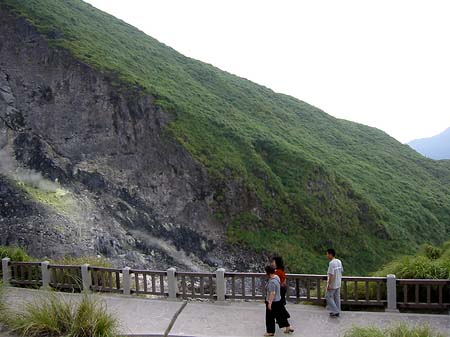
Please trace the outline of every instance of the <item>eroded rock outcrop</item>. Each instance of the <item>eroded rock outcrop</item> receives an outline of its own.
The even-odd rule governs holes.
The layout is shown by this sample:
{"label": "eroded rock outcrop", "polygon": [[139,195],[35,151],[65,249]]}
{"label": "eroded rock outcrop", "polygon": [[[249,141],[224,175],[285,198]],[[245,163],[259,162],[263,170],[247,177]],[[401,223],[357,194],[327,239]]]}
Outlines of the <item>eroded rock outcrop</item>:
{"label": "eroded rock outcrop", "polygon": [[[76,60],[66,51],[52,48],[25,20],[14,18],[4,11],[0,15],[0,144],[4,166],[0,172],[0,218],[1,244],[19,244],[27,246],[32,253],[38,256],[91,255],[101,254],[120,264],[128,263],[141,266],[166,267],[174,265],[195,269],[218,265],[235,265],[239,260],[234,254],[221,254],[231,249],[224,238],[224,229],[214,218],[216,186],[202,167],[164,130],[171,117],[154,103],[154,98],[135,89],[124,90],[113,85],[110,75],[103,74]],[[56,185],[55,190],[46,190],[22,177],[24,172],[40,176],[43,181]],[[243,193],[238,186],[230,186],[228,193]],[[230,208],[253,206],[231,202]],[[257,202],[247,197],[248,204]]]}

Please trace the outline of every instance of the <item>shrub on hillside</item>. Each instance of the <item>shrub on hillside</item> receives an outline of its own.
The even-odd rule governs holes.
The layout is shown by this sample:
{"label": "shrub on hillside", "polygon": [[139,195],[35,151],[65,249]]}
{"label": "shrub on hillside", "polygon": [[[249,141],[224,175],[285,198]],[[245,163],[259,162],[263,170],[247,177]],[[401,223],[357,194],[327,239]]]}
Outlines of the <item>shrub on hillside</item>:
{"label": "shrub on hillside", "polygon": [[423,249],[425,256],[431,260],[435,260],[441,257],[442,253],[442,249],[431,245],[425,245]]}
{"label": "shrub on hillside", "polygon": [[[111,263],[102,257],[89,256],[83,257],[73,257],[68,256],[58,259],[51,259],[50,262],[54,264],[69,265],[76,265],[89,264],[94,266],[105,267],[111,267]],[[21,247],[11,246],[0,246],[0,259],[7,257],[14,261],[35,261],[36,259],[30,256],[25,249]]]}
{"label": "shrub on hillside", "polygon": [[14,261],[29,261],[34,260],[27,254],[26,250],[20,247],[12,246],[0,246],[0,259],[7,257]]}
{"label": "shrub on hillside", "polygon": [[450,279],[450,241],[443,244],[442,247],[436,247],[429,245],[424,246],[415,256],[407,256],[401,257],[384,266],[381,270],[377,271],[374,275],[379,276],[385,276],[388,274],[395,274],[397,278],[410,279]]}
{"label": "shrub on hillside", "polygon": [[102,257],[89,257],[91,256],[83,257],[73,257],[67,256],[61,259],[51,260],[51,262],[55,264],[68,265],[79,265],[88,264],[93,266],[102,267],[112,267],[111,263],[104,258]]}

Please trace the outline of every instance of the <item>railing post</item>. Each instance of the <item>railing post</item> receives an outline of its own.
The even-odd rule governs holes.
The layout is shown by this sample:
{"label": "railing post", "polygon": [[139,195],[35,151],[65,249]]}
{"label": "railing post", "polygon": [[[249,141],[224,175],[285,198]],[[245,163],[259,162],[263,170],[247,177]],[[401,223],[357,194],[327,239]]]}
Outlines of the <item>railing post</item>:
{"label": "railing post", "polygon": [[42,280],[42,284],[41,289],[45,290],[49,290],[50,288],[50,274],[49,263],[48,261],[45,261],[41,262],[41,268]]}
{"label": "railing post", "polygon": [[396,276],[392,274],[388,274],[390,275],[387,275],[387,284],[386,282],[387,290],[387,307],[386,311],[389,312],[398,312],[397,305],[397,283]]}
{"label": "railing post", "polygon": [[216,270],[216,290],[217,300],[220,301],[225,301],[226,288],[225,277],[225,269],[221,268],[220,268]]}
{"label": "railing post", "polygon": [[11,280],[11,271],[10,262],[10,258],[3,258],[2,261],[2,266],[3,282],[5,285],[9,285],[9,281]]}
{"label": "railing post", "polygon": [[169,299],[176,299],[177,297],[177,286],[176,269],[172,267],[167,270],[168,287],[168,291]]}
{"label": "railing post", "polygon": [[83,292],[88,292],[91,290],[92,280],[91,275],[89,271],[89,264],[84,264],[82,265],[81,266],[82,285],[82,288]]}
{"label": "railing post", "polygon": [[130,269],[132,268],[126,267],[122,269],[123,281],[123,294],[126,295],[131,295],[131,284]]}

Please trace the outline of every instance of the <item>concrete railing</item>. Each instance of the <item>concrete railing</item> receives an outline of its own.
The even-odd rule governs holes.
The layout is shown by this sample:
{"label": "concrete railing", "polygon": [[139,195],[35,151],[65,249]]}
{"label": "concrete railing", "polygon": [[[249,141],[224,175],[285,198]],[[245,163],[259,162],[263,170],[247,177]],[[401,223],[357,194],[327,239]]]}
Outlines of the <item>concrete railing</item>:
{"label": "concrete railing", "polygon": [[[122,269],[91,266],[57,265],[46,262],[17,262],[6,258],[2,260],[2,276],[4,283],[14,286],[77,291],[91,291],[117,293],[128,295],[151,295],[170,298],[203,298],[221,301],[228,299],[263,299],[266,275],[261,273],[245,273],[227,272],[221,268],[212,273],[180,272],[173,268],[163,271],[139,270],[126,267]],[[396,279],[394,274],[386,277],[343,277],[341,291],[342,304],[353,306],[377,306],[393,312],[404,308],[413,309],[450,309],[450,280],[408,280]],[[325,303],[326,275],[296,274],[287,274],[287,300],[295,302]]]}

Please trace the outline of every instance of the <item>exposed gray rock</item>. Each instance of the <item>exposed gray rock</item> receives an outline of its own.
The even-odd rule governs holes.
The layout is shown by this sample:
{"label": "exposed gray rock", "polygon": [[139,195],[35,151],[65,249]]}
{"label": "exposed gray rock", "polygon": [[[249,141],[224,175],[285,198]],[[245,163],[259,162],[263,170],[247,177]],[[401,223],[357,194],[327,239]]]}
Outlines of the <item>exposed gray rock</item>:
{"label": "exposed gray rock", "polygon": [[[218,186],[208,175],[205,169],[181,146],[171,137],[166,128],[171,117],[155,104],[154,98],[144,94],[138,89],[123,90],[113,86],[110,75],[101,73],[78,61],[65,51],[53,48],[25,21],[13,18],[3,11],[0,15],[0,148],[14,163],[14,169],[0,171],[1,244],[19,244],[27,246],[32,254],[39,256],[86,255],[102,254],[118,264],[127,264],[165,268],[174,265],[192,269],[203,269],[221,264],[230,267],[251,268],[251,255],[247,254],[246,264],[239,257],[241,251],[227,245],[224,238],[225,228],[214,218],[214,210],[222,206],[226,217],[243,209],[254,209],[258,213],[258,201],[237,182],[226,186]],[[66,211],[29,193],[20,184],[30,185],[14,173],[19,169],[42,175],[42,179],[61,187],[69,201]],[[223,205],[218,205],[216,200],[217,190],[226,195]],[[36,193],[50,191],[41,191],[38,183]]]}

